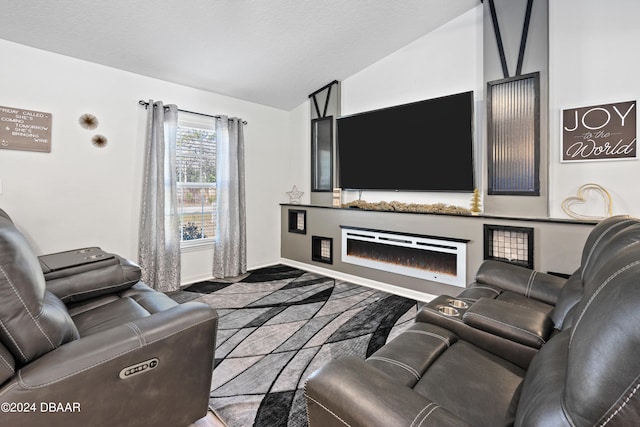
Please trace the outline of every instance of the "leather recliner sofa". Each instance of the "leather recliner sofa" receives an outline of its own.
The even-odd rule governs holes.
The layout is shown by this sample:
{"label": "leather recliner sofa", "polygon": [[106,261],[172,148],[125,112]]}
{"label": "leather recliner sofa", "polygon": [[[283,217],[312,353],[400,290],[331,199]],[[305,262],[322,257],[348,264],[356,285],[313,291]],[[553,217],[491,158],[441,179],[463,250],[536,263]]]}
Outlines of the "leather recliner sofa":
{"label": "leather recliner sofa", "polygon": [[[602,221],[593,228],[584,245],[580,265],[567,279],[515,265],[491,260],[486,261],[480,266],[474,282],[454,298],[445,295],[438,297],[425,306],[417,315],[416,320],[441,326],[457,334],[460,338],[474,342],[485,350],[501,356],[526,369],[534,356],[544,343],[560,330],[572,324],[572,308],[582,299],[584,286],[583,277],[592,269],[597,268],[630,239],[635,239],[640,226],[638,219],[625,216],[615,216]],[[459,312],[453,316],[441,312],[443,306],[448,306],[452,303],[464,306],[453,309]]]}
{"label": "leather recliner sofa", "polygon": [[[306,383],[305,392],[310,426],[511,426],[623,426],[640,425],[640,359],[637,355],[640,343],[640,226],[638,222],[613,218],[594,228],[586,244],[576,278],[567,280],[559,289],[549,311],[534,310],[528,303],[526,292],[516,297],[524,305],[511,304],[519,310],[494,311],[493,329],[474,324],[465,324],[469,332],[461,334],[426,320],[436,318],[421,312],[413,325],[366,360],[347,358],[334,361],[314,372]],[[449,299],[462,303],[450,305],[440,300],[440,306],[459,309],[448,325],[465,323],[465,315],[477,304],[494,298]],[[566,303],[567,308],[561,324],[553,324],[553,309]],[[532,345],[537,341],[528,360],[519,357],[524,342]],[[542,324],[551,329],[542,343],[535,340]],[[500,277],[505,287],[518,294],[505,277]],[[427,304],[427,311],[439,307]]]}
{"label": "leather recliner sofa", "polygon": [[[164,294],[153,290],[140,280],[140,268],[120,257],[90,248],[37,257],[7,214],[0,209],[0,425],[16,427],[99,426],[185,426],[206,415],[211,378],[217,326],[217,313],[206,304],[196,303],[178,304]],[[92,262],[74,262],[80,259]]]}
{"label": "leather recliner sofa", "polygon": [[623,215],[618,215],[601,221],[591,231],[584,245],[581,256],[581,263],[577,270],[566,279],[553,275],[502,262],[490,260],[483,263],[476,274],[475,281],[459,294],[457,298],[475,302],[481,298],[490,298],[506,303],[510,303],[534,309],[550,315],[555,325],[560,328],[567,313],[576,302],[581,298],[583,270],[593,265],[592,258],[597,257],[600,252],[619,231],[639,223],[638,219]]}

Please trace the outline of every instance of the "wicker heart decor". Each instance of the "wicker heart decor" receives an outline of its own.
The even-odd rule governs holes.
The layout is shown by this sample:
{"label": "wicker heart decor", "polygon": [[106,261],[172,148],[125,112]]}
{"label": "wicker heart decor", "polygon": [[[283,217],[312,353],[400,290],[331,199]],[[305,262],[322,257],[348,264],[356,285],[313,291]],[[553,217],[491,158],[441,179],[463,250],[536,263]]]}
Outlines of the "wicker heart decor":
{"label": "wicker heart decor", "polygon": [[[598,184],[589,183],[581,186],[578,190],[576,196],[566,198],[562,203],[562,211],[570,217],[581,220],[600,220],[612,216],[612,201],[611,196],[607,190]],[[587,194],[591,192],[600,195],[603,201],[604,207],[606,212],[604,216],[591,216],[578,213],[573,210],[574,206],[587,204],[588,201]]]}

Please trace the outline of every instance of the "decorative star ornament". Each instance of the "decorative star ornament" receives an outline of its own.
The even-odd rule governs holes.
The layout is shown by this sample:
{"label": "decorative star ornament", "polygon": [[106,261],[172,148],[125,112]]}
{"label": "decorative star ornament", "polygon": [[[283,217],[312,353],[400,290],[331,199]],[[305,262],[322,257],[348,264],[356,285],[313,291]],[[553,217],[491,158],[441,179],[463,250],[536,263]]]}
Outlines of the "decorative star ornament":
{"label": "decorative star ornament", "polygon": [[298,190],[296,186],[294,185],[291,191],[286,192],[289,198],[289,203],[292,204],[301,204],[300,200],[304,192]]}

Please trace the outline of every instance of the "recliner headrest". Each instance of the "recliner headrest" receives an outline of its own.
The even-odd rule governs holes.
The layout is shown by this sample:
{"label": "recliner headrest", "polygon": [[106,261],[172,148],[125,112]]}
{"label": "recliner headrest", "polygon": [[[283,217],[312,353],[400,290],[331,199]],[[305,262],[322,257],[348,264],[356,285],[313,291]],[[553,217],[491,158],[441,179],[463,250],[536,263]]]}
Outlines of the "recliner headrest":
{"label": "recliner headrest", "polygon": [[629,226],[639,223],[639,220],[626,215],[617,215],[603,220],[593,228],[584,245],[581,260],[581,268],[584,269],[593,258],[598,256],[599,251],[608,241],[614,235],[621,230]]}
{"label": "recliner headrest", "polygon": [[611,232],[607,234],[607,238],[602,239],[597,246],[596,253],[586,265],[582,266],[582,278],[583,282],[588,281],[589,277],[607,266],[614,257],[617,257],[617,254],[628,246],[640,243],[640,222],[630,222],[624,228],[618,227],[613,230],[616,232]]}

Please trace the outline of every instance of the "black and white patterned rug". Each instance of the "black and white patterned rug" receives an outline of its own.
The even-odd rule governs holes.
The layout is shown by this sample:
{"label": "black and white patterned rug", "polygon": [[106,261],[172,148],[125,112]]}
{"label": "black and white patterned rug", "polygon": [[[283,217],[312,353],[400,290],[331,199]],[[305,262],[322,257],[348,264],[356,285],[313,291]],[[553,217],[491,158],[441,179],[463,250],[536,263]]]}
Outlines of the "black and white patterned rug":
{"label": "black and white patterned rug", "polygon": [[413,322],[416,312],[416,301],[282,265],[278,265],[253,271],[235,280],[201,282],[172,295],[177,302],[202,301],[215,308],[219,315],[215,369],[213,373],[210,406],[229,427],[306,426],[307,420],[303,392],[305,380],[311,373],[331,360],[351,356],[366,358]]}

